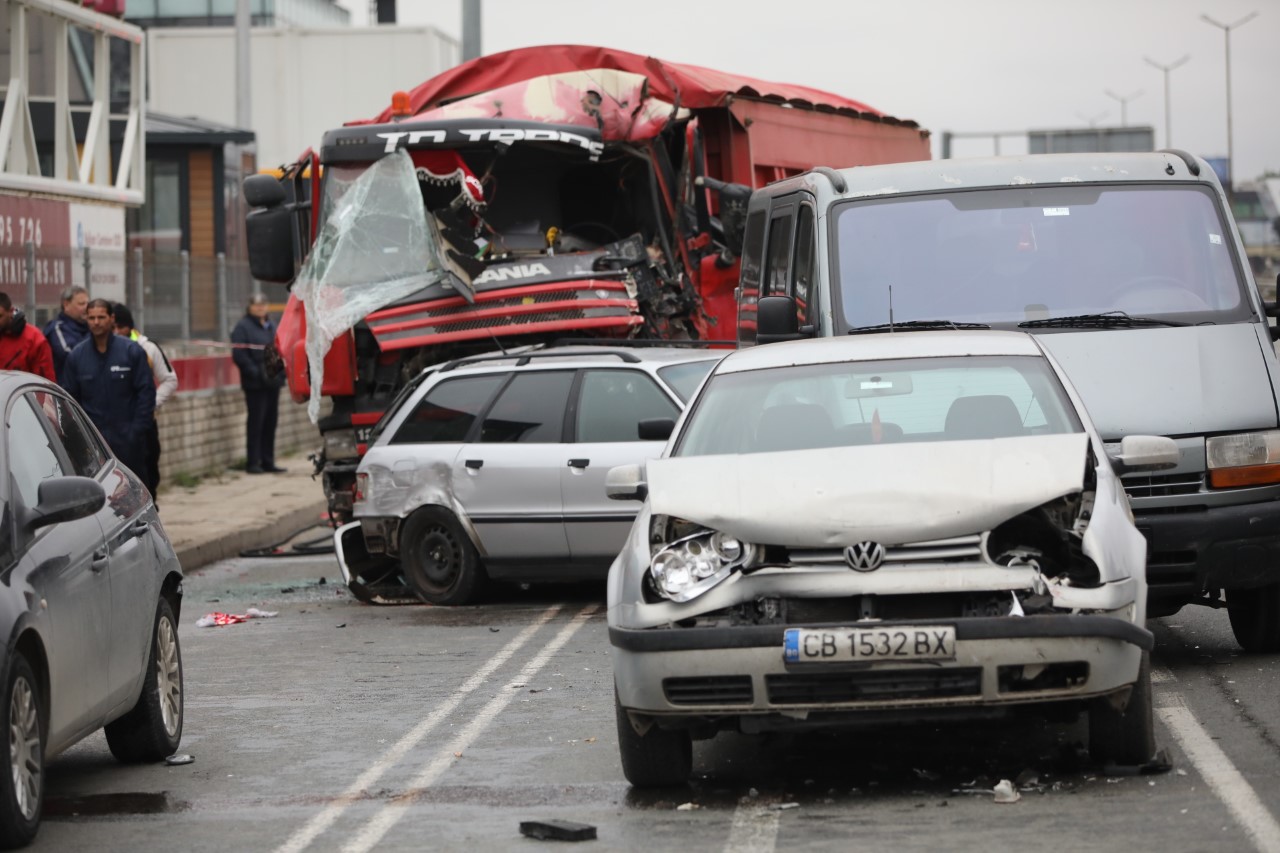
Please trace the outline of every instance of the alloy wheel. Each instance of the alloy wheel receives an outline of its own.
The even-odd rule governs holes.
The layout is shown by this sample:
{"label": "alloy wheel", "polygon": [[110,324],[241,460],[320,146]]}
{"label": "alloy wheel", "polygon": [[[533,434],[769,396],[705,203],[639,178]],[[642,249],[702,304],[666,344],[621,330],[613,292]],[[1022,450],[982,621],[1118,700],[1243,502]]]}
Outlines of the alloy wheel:
{"label": "alloy wheel", "polygon": [[181,725],[182,691],[182,683],[176,634],[172,622],[168,619],[161,619],[157,629],[156,644],[156,681],[163,724],[166,732],[171,737],[175,735]]}
{"label": "alloy wheel", "polygon": [[16,805],[24,819],[31,820],[39,807],[42,767],[42,750],[39,717],[36,699],[32,686],[26,678],[19,677],[15,682],[11,696],[9,714],[11,774]]}

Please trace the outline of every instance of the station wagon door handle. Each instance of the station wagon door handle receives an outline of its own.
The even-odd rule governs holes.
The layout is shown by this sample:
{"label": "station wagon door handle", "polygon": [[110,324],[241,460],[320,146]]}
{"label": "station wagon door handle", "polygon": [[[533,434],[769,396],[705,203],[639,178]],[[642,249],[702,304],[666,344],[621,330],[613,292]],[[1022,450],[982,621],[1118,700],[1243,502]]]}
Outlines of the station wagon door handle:
{"label": "station wagon door handle", "polygon": [[467,468],[475,470],[480,469],[483,465],[485,461],[478,459],[469,459],[464,463]]}
{"label": "station wagon door handle", "polygon": [[568,462],[568,466],[574,468],[583,469],[589,466],[590,463],[590,459],[570,459]]}
{"label": "station wagon door handle", "polygon": [[109,552],[105,546],[94,552],[90,565],[93,572],[99,572],[106,568],[110,561]]}

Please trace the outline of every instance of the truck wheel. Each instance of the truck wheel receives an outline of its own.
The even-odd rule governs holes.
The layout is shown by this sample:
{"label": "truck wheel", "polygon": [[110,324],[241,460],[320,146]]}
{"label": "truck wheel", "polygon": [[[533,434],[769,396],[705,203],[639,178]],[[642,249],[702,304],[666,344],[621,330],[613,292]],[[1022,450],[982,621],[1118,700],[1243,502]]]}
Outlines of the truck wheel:
{"label": "truck wheel", "polygon": [[10,662],[0,714],[0,724],[8,735],[9,766],[0,778],[0,847],[13,848],[27,845],[36,835],[41,815],[43,792],[43,746],[45,719],[40,703],[39,685],[30,666],[21,653],[15,653]]}
{"label": "truck wheel", "polygon": [[1227,608],[1234,636],[1244,650],[1255,653],[1271,653],[1280,652],[1280,583],[1274,583],[1263,587],[1227,591]]}
{"label": "truck wheel", "polygon": [[1144,764],[1151,759],[1155,751],[1149,652],[1143,651],[1137,679],[1132,688],[1128,702],[1123,710],[1117,710],[1107,698],[1094,700],[1089,709],[1089,750],[1091,758],[1099,764],[1114,764],[1131,766]]}
{"label": "truck wheel", "polygon": [[400,547],[403,575],[418,597],[427,603],[447,606],[468,604],[479,596],[487,579],[475,548],[452,514],[442,509],[430,507],[418,510],[411,516],[401,532]]}
{"label": "truck wheel", "polygon": [[621,706],[615,689],[615,708],[620,756],[624,774],[630,784],[639,788],[680,786],[685,785],[692,770],[692,739],[688,732],[663,730],[655,724],[642,736],[637,733],[626,712]]}
{"label": "truck wheel", "polygon": [[134,707],[123,716],[106,725],[104,730],[110,751],[121,762],[138,763],[159,761],[174,753],[181,740],[184,710],[183,669],[176,622],[169,601],[162,597],[158,604],[146,676],[141,693]]}

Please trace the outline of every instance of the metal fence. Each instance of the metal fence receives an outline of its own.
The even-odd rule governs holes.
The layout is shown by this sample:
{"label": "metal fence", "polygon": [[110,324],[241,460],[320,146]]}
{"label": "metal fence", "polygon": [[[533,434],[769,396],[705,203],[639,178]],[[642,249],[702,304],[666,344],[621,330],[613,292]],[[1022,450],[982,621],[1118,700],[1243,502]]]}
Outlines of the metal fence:
{"label": "metal fence", "polygon": [[62,291],[69,285],[86,286],[91,298],[104,297],[130,306],[137,328],[160,342],[229,341],[230,330],[243,314],[251,294],[262,290],[274,302],[284,302],[286,292],[277,286],[264,286],[254,281],[244,261],[228,261],[222,253],[213,258],[191,256],[189,252],[146,251],[140,248],[129,250],[41,248],[30,242],[0,248],[0,289],[40,327],[60,311]]}

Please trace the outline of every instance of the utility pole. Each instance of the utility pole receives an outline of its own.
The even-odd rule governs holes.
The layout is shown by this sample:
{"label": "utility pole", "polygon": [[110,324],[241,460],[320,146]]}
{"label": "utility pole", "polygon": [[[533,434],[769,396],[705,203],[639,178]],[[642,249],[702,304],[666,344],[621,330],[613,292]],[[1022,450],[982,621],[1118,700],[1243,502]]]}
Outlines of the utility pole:
{"label": "utility pole", "polygon": [[1143,90],[1139,90],[1127,96],[1121,96],[1110,90],[1105,90],[1105,94],[1120,103],[1121,107],[1121,116],[1120,125],[1124,128],[1128,128],[1127,115],[1127,106],[1128,102],[1135,99],[1143,94]]}
{"label": "utility pole", "polygon": [[249,0],[237,0],[235,11],[236,98],[236,120],[238,129],[252,130],[250,90],[250,33],[251,21]]}
{"label": "utility pole", "polygon": [[1143,57],[1146,63],[1163,72],[1164,84],[1165,141],[1164,147],[1168,148],[1172,147],[1171,130],[1171,109],[1169,75],[1171,71],[1186,63],[1189,59],[1190,55],[1184,55],[1173,63],[1165,65],[1159,63],[1149,57]]}
{"label": "utility pole", "polygon": [[466,62],[481,56],[482,29],[481,22],[482,0],[462,0],[462,61]]}
{"label": "utility pole", "polygon": [[1230,36],[1231,30],[1239,27],[1250,21],[1258,15],[1258,11],[1254,11],[1230,24],[1224,24],[1205,14],[1200,15],[1202,20],[1223,30],[1225,41],[1226,84],[1226,103],[1227,153],[1227,173],[1228,193],[1234,192],[1234,160],[1232,126],[1231,81]]}

